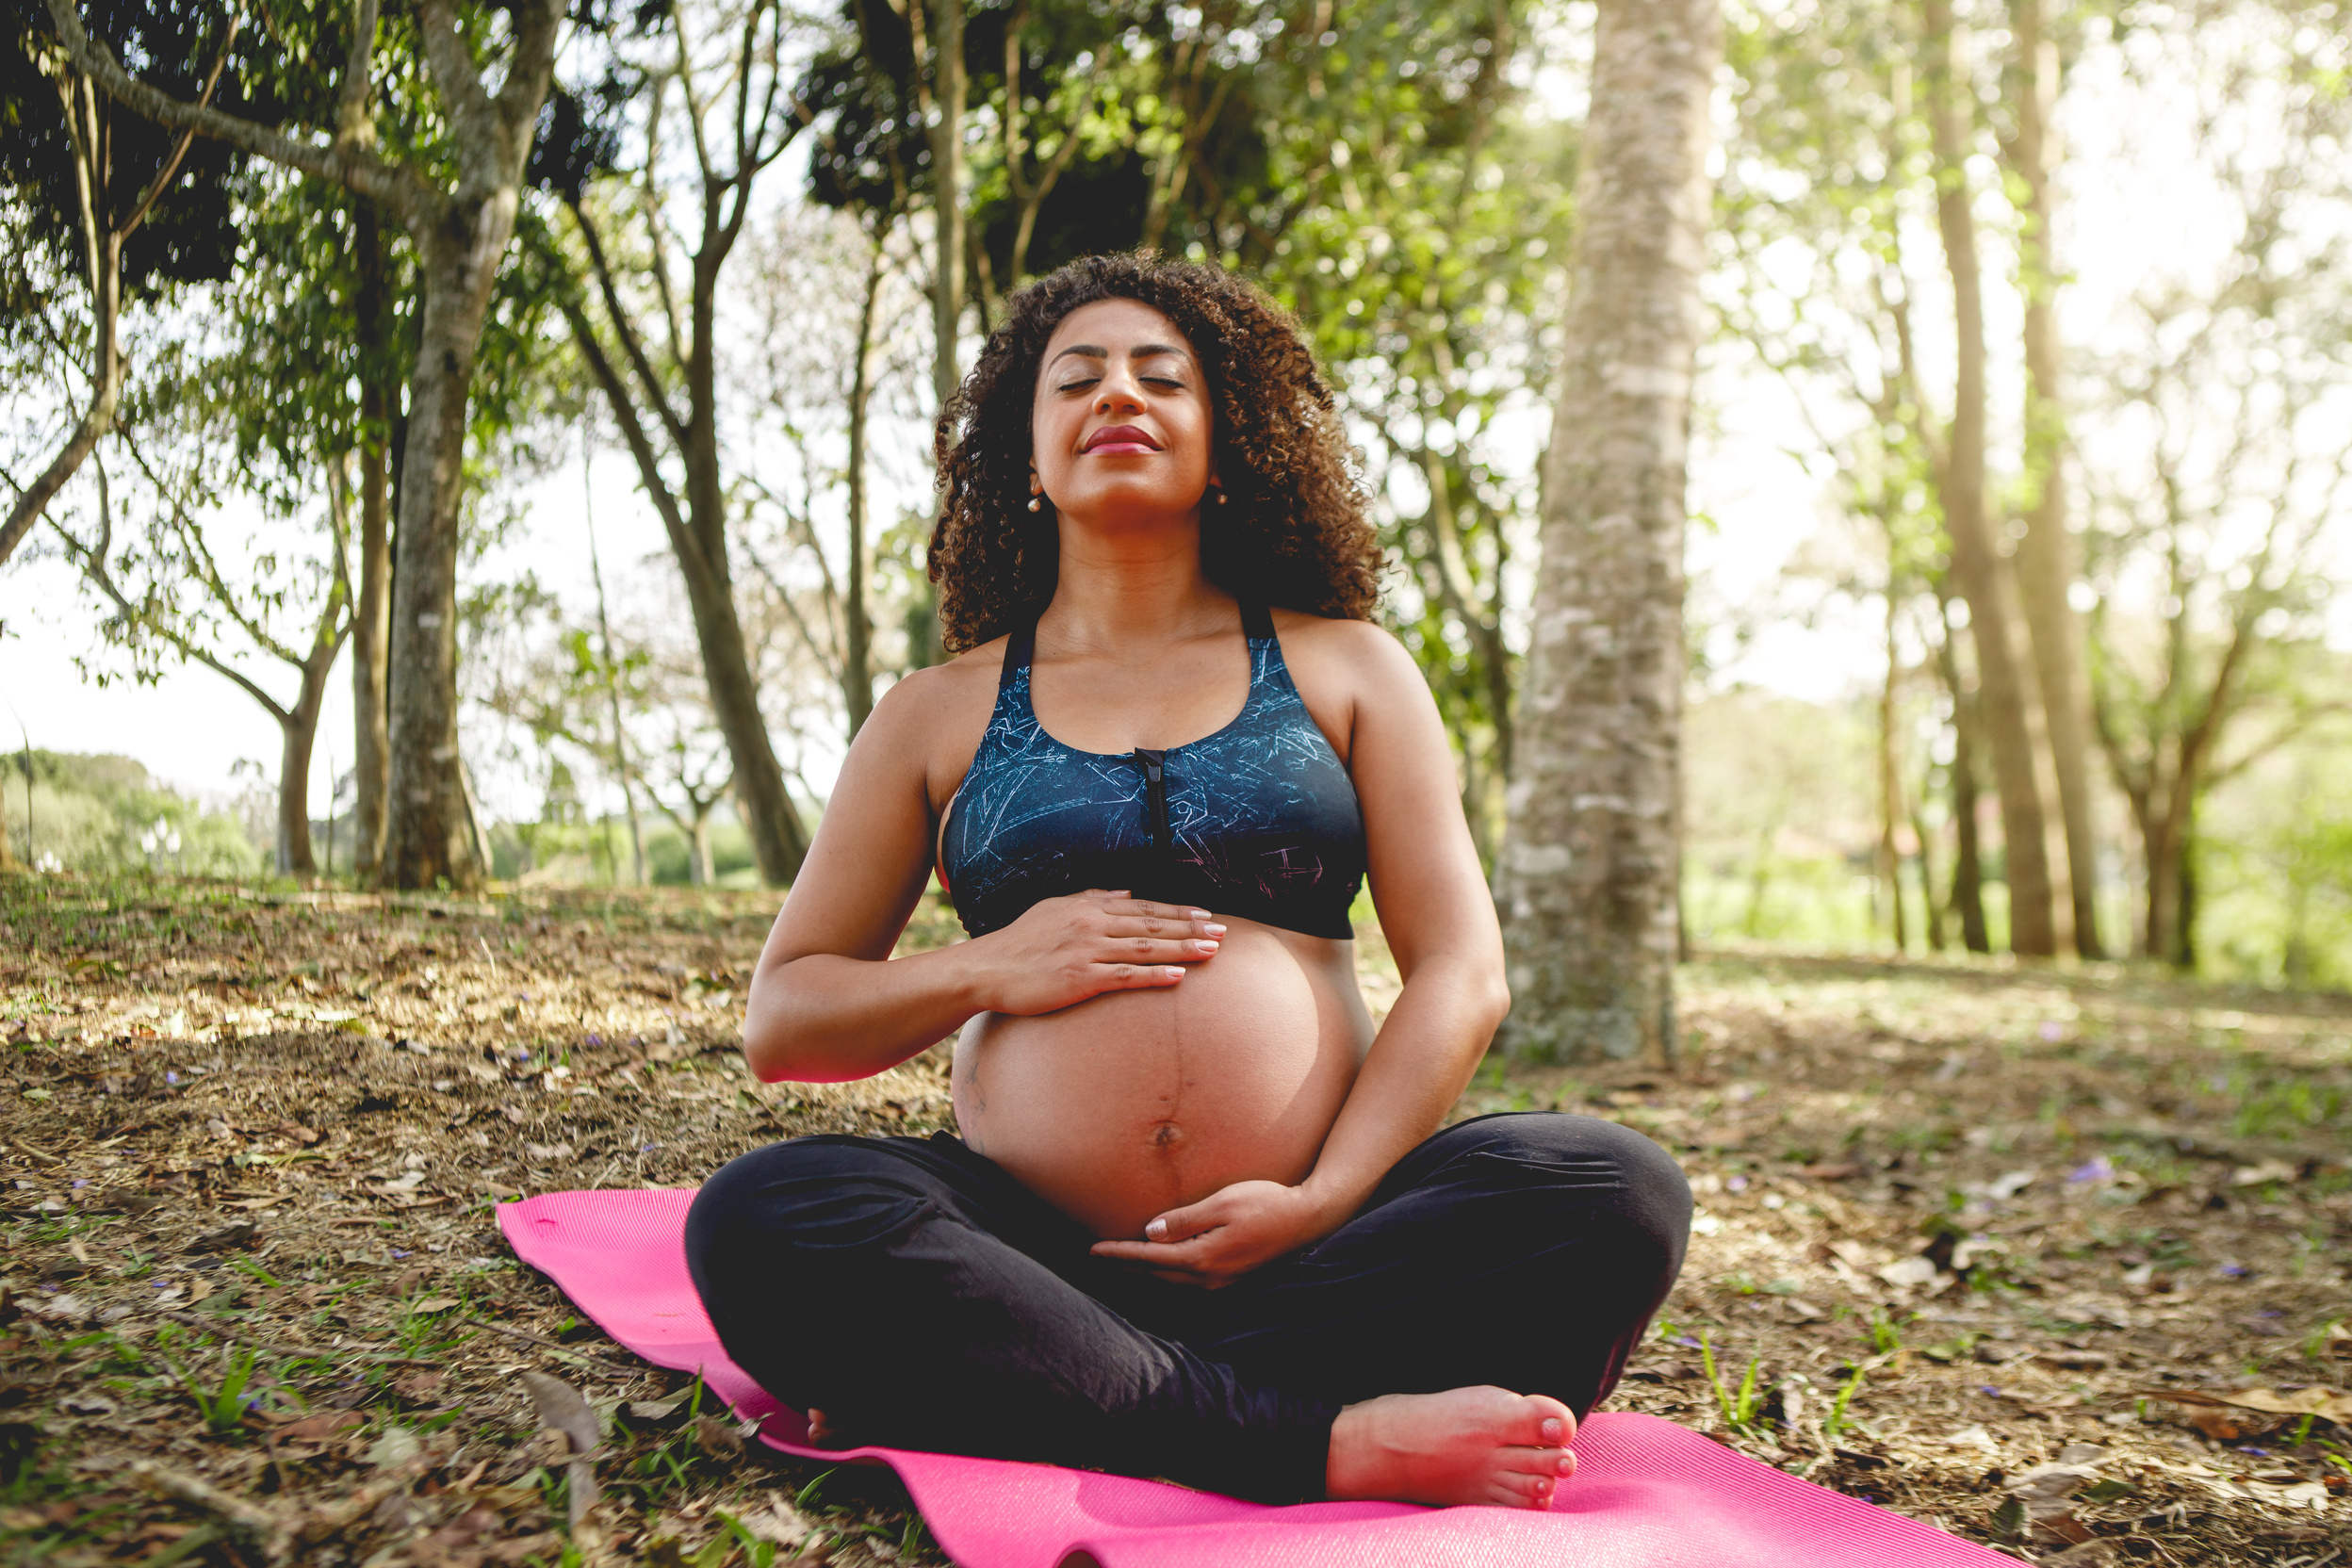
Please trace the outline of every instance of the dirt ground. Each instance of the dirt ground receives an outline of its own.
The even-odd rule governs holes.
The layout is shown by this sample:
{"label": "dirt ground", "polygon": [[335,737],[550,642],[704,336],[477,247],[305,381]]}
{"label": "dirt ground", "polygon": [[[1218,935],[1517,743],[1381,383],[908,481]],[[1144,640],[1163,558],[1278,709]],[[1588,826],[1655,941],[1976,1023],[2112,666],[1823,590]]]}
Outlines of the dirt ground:
{"label": "dirt ground", "polygon": [[[820,1130],[926,1131],[951,1122],[939,1053],[859,1085],[757,1086],[734,1055],[743,987],[773,908],[763,895],[527,893],[474,904],[57,878],[0,885],[0,1561],[59,1564],[749,1564],[943,1561],[887,1473],[783,1462],[697,1400],[690,1380],[636,1364],[504,1250],[494,1202],[551,1188],[689,1184],[757,1143]],[[1713,955],[1686,971],[1682,1059],[1673,1070],[1486,1068],[1456,1112],[1554,1106],[1628,1121],[1677,1152],[1699,1192],[1697,1233],[1683,1278],[1614,1403],[1681,1421],[1773,1464],[2039,1562],[2245,1563],[2304,1568],[2352,1560],[2352,1306],[2346,1096],[2352,1093],[2352,998],[2225,992],[2127,972]],[[584,1398],[596,1451],[578,1462],[534,1403],[531,1377],[553,1378]],[[1381,943],[1367,936],[1361,961],[1376,1013],[1396,988]],[[908,942],[948,940],[953,922],[926,904]],[[569,1527],[590,1472],[603,1499]]]}

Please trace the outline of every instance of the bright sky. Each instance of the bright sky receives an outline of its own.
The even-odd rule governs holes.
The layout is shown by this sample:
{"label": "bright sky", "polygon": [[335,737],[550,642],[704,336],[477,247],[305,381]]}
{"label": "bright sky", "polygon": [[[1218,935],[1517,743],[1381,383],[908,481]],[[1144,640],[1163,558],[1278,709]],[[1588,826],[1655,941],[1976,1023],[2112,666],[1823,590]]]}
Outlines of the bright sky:
{"label": "bright sky", "polygon": [[[0,572],[0,690],[9,709],[8,740],[64,751],[127,753],[176,786],[210,797],[232,791],[231,767],[242,758],[262,761],[274,779],[280,743],[275,723],[217,673],[193,665],[172,669],[155,685],[86,683],[74,658],[120,672],[122,660],[99,646],[96,611],[61,561],[21,559]],[[1712,429],[1692,449],[1690,505],[1715,526],[1692,530],[1689,554],[1700,607],[1751,604],[1782,590],[1784,569],[1835,512],[1834,474],[1808,471],[1791,451],[1810,445],[1779,381],[1754,369],[1735,347],[1711,347],[1700,391]],[[2167,132],[2164,122],[2134,130],[2106,109],[2120,91],[2112,63],[2090,59],[2079,73],[2066,109],[2073,159],[2066,167],[2060,253],[2073,272],[2062,316],[2070,342],[2096,341],[2158,255],[2176,259],[2212,231],[2200,226],[2197,197],[2174,177],[2185,157],[2137,155]],[[1805,698],[1828,700],[1877,680],[1882,662],[1876,612],[1864,605],[1829,603],[1807,623],[1787,618],[1767,624],[1723,675]],[[579,525],[586,482],[577,457],[524,496],[522,527],[485,565],[492,575],[529,567],[574,606],[593,602]],[[647,574],[672,572],[662,533],[625,457],[608,448],[595,466],[596,520],[609,583],[624,609],[659,586]],[[351,705],[348,655],[332,681],[313,767],[313,809],[323,816],[330,768],[349,768]],[[2013,401],[2015,317],[2005,317],[2007,290],[1992,290],[1996,384]],[[536,808],[524,782],[483,769],[482,789],[494,817]],[[1534,82],[1538,92],[1570,109],[1582,90],[1576,74],[1552,72]],[[883,466],[912,477],[922,433],[911,428],[895,432],[905,449]],[[817,788],[827,788],[837,759],[811,758],[807,772]],[[290,673],[275,668],[258,678],[290,696]],[[876,511],[886,515],[898,498],[884,495]]]}

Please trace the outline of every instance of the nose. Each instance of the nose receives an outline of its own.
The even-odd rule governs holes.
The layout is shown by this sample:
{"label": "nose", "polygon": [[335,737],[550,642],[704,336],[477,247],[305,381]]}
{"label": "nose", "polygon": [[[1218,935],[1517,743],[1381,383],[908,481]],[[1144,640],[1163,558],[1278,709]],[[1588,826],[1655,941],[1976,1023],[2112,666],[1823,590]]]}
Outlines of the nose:
{"label": "nose", "polygon": [[1104,414],[1119,414],[1143,411],[1149,405],[1130,364],[1116,362],[1106,368],[1098,388],[1097,412]]}

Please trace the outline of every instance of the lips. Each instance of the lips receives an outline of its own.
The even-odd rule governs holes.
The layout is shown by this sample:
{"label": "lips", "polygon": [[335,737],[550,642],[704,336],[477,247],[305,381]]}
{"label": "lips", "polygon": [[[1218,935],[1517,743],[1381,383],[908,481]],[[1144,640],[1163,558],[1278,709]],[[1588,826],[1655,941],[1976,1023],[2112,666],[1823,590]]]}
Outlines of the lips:
{"label": "lips", "polygon": [[1162,449],[1159,442],[1147,432],[1132,425],[1105,426],[1092,433],[1083,444],[1082,452],[1119,455],[1152,452]]}

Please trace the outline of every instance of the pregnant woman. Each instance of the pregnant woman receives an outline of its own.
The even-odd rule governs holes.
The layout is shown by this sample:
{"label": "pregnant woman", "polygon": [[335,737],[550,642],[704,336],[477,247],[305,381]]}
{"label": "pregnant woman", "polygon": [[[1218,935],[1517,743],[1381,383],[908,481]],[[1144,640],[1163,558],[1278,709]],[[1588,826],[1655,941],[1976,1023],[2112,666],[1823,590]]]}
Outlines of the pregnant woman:
{"label": "pregnant woman", "polygon": [[[1360,1497],[1544,1508],[1572,1468],[1575,1422],[1609,1391],[1681,1265],[1691,1202],[1680,1170],[1655,1144],[1611,1122],[1536,1112],[1441,1125],[1509,1006],[1496,919],[1463,818],[1441,718],[1412,658],[1371,621],[1379,556],[1331,397],[1292,321],[1251,286],[1214,269],[1123,255],[1078,262],[1019,293],[939,429],[944,501],[929,557],[952,662],[898,682],[861,728],[751,984],[744,1053],[761,1080],[845,1081],[879,1072],[958,1031],[952,1080],[959,1138],[804,1137],[744,1154],[703,1186],[687,1228],[693,1277],[729,1356],[811,1423],[812,1439],[1039,1461],[1152,1476],[1265,1501]],[[1349,908],[1366,874],[1403,988],[1377,1031],[1354,983]],[[935,866],[972,939],[895,959],[890,952]]]}

